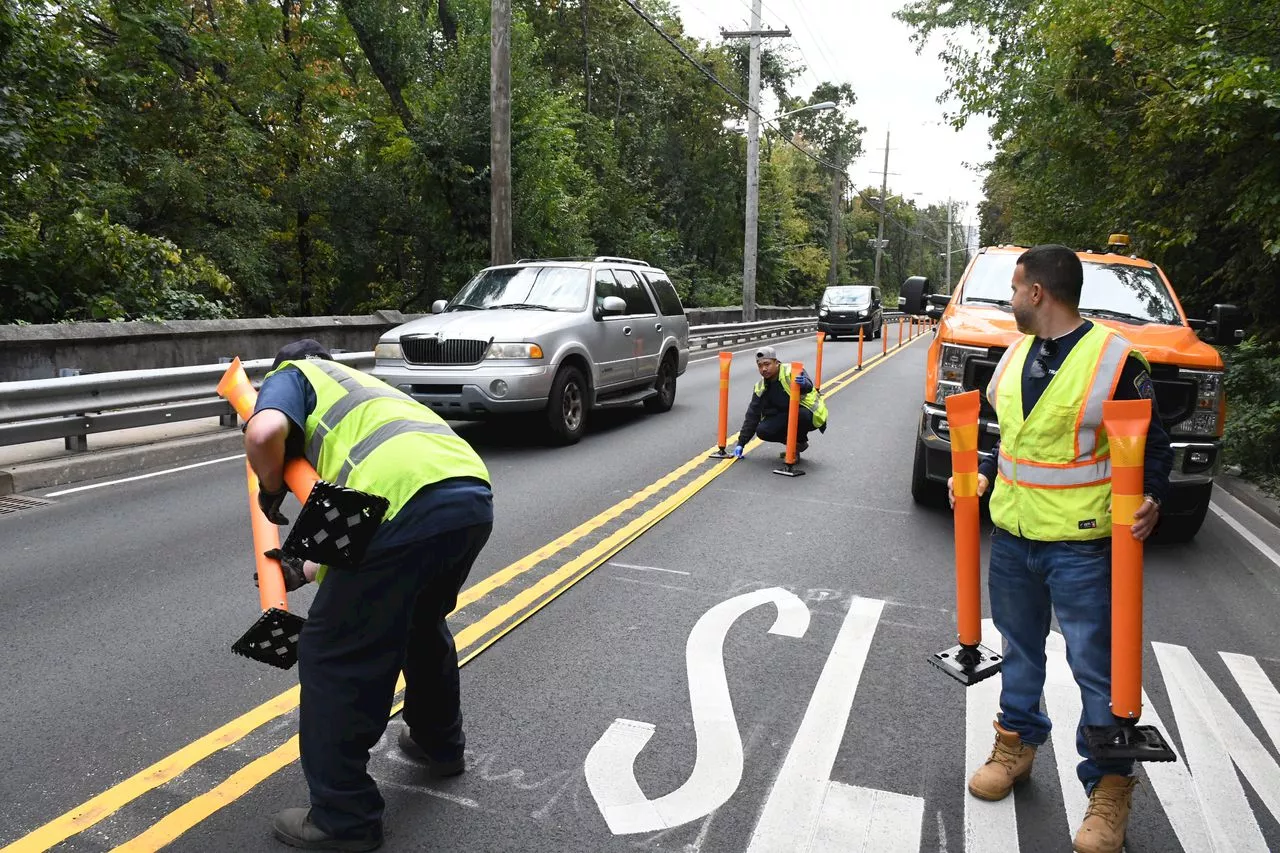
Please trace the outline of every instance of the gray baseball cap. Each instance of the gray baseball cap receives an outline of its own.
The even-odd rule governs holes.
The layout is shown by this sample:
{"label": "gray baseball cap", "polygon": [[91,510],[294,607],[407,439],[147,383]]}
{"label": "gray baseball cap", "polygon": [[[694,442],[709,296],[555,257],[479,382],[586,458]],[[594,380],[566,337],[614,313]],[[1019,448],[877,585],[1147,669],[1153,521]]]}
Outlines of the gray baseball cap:
{"label": "gray baseball cap", "polygon": [[763,346],[756,352],[755,357],[757,361],[768,359],[779,360],[776,350],[773,346]]}

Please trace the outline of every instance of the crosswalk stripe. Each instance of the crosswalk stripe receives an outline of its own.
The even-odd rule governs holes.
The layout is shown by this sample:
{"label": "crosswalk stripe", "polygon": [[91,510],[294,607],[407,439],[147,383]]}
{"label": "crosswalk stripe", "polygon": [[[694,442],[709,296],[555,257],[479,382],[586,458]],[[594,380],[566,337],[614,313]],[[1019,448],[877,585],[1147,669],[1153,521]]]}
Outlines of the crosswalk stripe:
{"label": "crosswalk stripe", "polygon": [[833,781],[828,784],[813,842],[808,849],[809,853],[920,853],[924,801],[918,797],[860,787]]}
{"label": "crosswalk stripe", "polygon": [[[965,853],[1006,853],[1019,850],[1019,843],[1014,796],[1010,796],[998,802],[984,802],[965,792],[964,800]],[[994,737],[991,721],[998,710],[1001,678],[993,677],[966,689],[966,755],[964,771],[966,777],[982,765],[990,753]],[[982,626],[982,644],[992,649],[1002,649],[1002,638],[991,619],[985,619]]]}
{"label": "crosswalk stripe", "polygon": [[1234,653],[1220,652],[1222,658],[1255,712],[1276,749],[1280,751],[1280,694],[1254,658]]}

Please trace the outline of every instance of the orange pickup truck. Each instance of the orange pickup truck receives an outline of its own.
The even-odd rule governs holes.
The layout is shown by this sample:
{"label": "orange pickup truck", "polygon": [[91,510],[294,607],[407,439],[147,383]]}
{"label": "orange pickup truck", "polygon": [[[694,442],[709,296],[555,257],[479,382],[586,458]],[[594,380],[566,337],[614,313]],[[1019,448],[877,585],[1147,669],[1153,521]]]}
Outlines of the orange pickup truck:
{"label": "orange pickup truck", "polygon": [[[1198,532],[1208,510],[1214,477],[1220,466],[1226,406],[1223,384],[1223,360],[1211,344],[1230,345],[1241,339],[1240,313],[1233,305],[1215,305],[1209,321],[1189,320],[1163,271],[1150,261],[1122,253],[1128,242],[1124,235],[1113,235],[1107,252],[1078,251],[1085,271],[1080,311],[1087,318],[1115,329],[1143,352],[1151,364],[1157,410],[1171,440],[1175,456],[1170,491],[1163,506],[1161,539],[1186,542]],[[907,313],[939,319],[936,336],[930,347],[912,478],[912,496],[918,503],[945,505],[945,485],[951,471],[949,434],[943,402],[949,394],[975,389],[984,391],[1002,354],[1019,336],[1009,302],[1014,264],[1024,248],[1003,246],[981,249],[967,267],[953,294],[930,294],[928,279],[913,276],[903,284],[901,306]],[[984,395],[980,431],[980,452],[989,455],[1000,433],[995,416]]]}

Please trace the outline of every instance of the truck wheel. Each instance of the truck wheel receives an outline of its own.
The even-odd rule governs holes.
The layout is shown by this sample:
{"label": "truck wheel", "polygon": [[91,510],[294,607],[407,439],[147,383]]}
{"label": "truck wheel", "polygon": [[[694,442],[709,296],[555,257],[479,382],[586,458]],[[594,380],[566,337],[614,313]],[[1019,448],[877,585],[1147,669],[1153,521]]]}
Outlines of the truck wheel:
{"label": "truck wheel", "polygon": [[556,444],[569,445],[577,443],[584,433],[588,410],[588,387],[580,370],[572,366],[563,366],[556,375],[548,401],[546,412],[547,419],[546,424],[552,439]]}
{"label": "truck wheel", "polygon": [[911,483],[911,492],[913,500],[918,505],[937,508],[947,506],[945,485],[934,482],[928,479],[926,475],[925,446],[919,439],[917,441]]}
{"label": "truck wheel", "polygon": [[1162,517],[1157,530],[1152,539],[1160,543],[1186,543],[1192,540],[1198,532],[1206,518],[1212,493],[1212,482],[1205,489],[1199,490],[1198,499],[1190,512]]}
{"label": "truck wheel", "polygon": [[663,360],[659,369],[654,386],[658,393],[654,396],[645,399],[643,404],[646,410],[652,413],[658,413],[667,412],[673,407],[676,395],[677,381],[677,363],[674,353],[669,353]]}

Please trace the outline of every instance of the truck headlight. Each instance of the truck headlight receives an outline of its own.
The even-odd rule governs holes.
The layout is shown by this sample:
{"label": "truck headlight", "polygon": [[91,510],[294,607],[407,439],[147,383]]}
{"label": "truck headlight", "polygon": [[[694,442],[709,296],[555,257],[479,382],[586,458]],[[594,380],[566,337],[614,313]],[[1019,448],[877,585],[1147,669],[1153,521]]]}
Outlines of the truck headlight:
{"label": "truck headlight", "polygon": [[1196,436],[1218,436],[1222,431],[1221,415],[1223,408],[1225,391],[1222,371],[1207,371],[1179,369],[1179,378],[1194,380],[1198,386],[1193,414],[1169,429],[1172,434]]}
{"label": "truck headlight", "polygon": [[514,343],[491,343],[485,359],[543,359],[543,351],[540,346],[535,343],[518,342]]}
{"label": "truck headlight", "polygon": [[935,402],[942,403],[947,395],[963,391],[963,386],[966,362],[971,358],[987,356],[988,350],[984,348],[949,344],[945,344],[940,347],[937,373],[938,381],[935,396]]}
{"label": "truck headlight", "polygon": [[376,344],[374,352],[375,359],[387,359],[398,360],[403,358],[402,348],[398,341],[390,341],[386,342],[380,342]]}
{"label": "truck headlight", "polygon": [[828,316],[830,312],[827,307],[823,307],[819,309],[818,315],[822,317]]}

